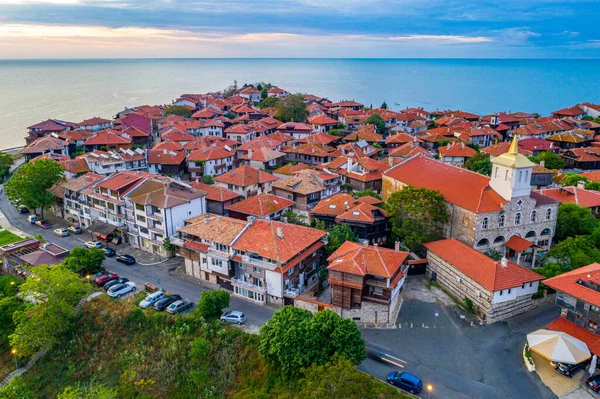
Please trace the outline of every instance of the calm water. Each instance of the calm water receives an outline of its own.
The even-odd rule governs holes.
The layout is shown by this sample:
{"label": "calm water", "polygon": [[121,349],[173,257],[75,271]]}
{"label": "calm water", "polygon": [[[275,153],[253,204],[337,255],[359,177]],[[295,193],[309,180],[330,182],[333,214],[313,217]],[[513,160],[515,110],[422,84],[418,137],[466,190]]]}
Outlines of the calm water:
{"label": "calm water", "polygon": [[498,111],[523,111],[543,114],[582,101],[600,102],[600,60],[422,60],[264,59],[165,59],[159,60],[106,60],[0,61],[0,149],[22,145],[27,126],[48,118],[55,118],[77,122],[95,116],[109,118],[124,107],[145,104],[166,104],[182,93],[197,93],[221,90],[236,80],[239,84],[266,81],[295,92],[308,92],[335,100],[354,99],[368,105],[379,106],[384,100],[394,109],[410,106],[421,106],[429,110],[440,108],[455,108],[482,114]]}

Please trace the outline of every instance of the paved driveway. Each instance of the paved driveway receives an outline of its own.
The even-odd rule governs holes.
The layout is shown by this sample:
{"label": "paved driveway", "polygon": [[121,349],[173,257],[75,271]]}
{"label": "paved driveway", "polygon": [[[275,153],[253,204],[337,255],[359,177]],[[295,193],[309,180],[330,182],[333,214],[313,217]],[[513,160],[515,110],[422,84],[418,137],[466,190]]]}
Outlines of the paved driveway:
{"label": "paved driveway", "polygon": [[[405,362],[403,370],[418,376],[427,384],[434,385],[430,398],[523,398],[532,399],[557,397],[543,385],[536,374],[527,372],[522,361],[522,350],[527,332],[543,326],[558,316],[556,305],[550,304],[510,321],[481,326],[477,322],[473,327],[469,320],[460,318],[462,312],[454,306],[443,305],[440,300],[412,299],[409,294],[402,306],[399,318],[400,328],[386,330],[364,329],[363,334],[368,343],[383,348]],[[368,359],[359,367],[381,379],[398,367]],[[423,284],[416,279],[408,284]],[[435,317],[435,310],[439,310],[439,316]],[[427,399],[428,392],[421,395]]]}
{"label": "paved driveway", "polygon": [[[135,282],[138,287],[138,291],[142,289],[145,283],[157,284],[163,289],[180,295],[197,303],[202,291],[208,289],[195,281],[176,275],[176,270],[183,265],[183,258],[176,257],[164,263],[147,266],[139,264],[129,266],[116,262],[114,258],[107,258],[104,262],[105,269],[114,272]],[[66,221],[55,217],[49,212],[45,211],[45,218],[52,224],[53,228],[44,230],[27,222],[27,215],[20,215],[15,207],[9,203],[2,192],[0,198],[0,208],[10,223],[15,227],[32,236],[40,234],[48,241],[55,243],[69,249],[82,246],[83,242],[90,240],[90,234],[85,232],[80,235],[70,235],[66,237],[59,237],[53,234],[52,229],[69,226]],[[273,315],[273,309],[255,304],[232,296],[230,302],[230,308],[244,312],[247,317],[248,331],[255,331]],[[159,257],[131,247],[127,245],[118,245],[108,244],[119,253],[130,254],[135,257],[137,261],[148,264],[160,261]]]}

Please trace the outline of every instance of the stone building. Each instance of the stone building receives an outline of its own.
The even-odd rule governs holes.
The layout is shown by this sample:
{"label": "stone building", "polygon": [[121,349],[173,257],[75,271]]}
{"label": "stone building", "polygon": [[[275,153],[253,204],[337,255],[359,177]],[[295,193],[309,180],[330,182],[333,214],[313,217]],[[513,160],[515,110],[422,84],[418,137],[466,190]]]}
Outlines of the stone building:
{"label": "stone building", "polygon": [[457,300],[462,302],[466,297],[472,301],[475,312],[488,323],[500,321],[525,312],[531,309],[534,305],[532,295],[537,292],[539,283],[544,277],[504,258],[498,262],[455,239],[445,239],[425,244],[428,262],[427,271],[428,277],[437,282]]}
{"label": "stone building", "polygon": [[504,243],[514,236],[522,237],[536,244],[543,250],[548,249],[554,235],[559,202],[531,190],[530,181],[535,164],[518,152],[516,141],[514,139],[508,152],[493,159],[492,178],[468,170],[450,165],[422,156],[413,157],[386,171],[383,176],[382,195],[384,200],[407,185],[439,191],[445,198],[448,210],[449,220],[444,227],[446,237],[455,238],[481,251],[487,251],[491,248],[504,252]]}
{"label": "stone building", "polygon": [[331,304],[334,310],[343,317],[349,318],[361,323],[394,324],[397,317],[399,305],[399,294],[406,277],[408,253],[381,247],[347,241],[328,258],[329,282],[331,286]]}

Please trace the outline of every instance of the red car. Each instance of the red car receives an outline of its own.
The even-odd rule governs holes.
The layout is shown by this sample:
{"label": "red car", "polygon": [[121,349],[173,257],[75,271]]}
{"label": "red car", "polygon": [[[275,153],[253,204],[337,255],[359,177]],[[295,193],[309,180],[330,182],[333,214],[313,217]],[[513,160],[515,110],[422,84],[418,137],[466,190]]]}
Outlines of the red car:
{"label": "red car", "polygon": [[118,274],[112,273],[103,273],[103,274],[97,277],[93,282],[96,286],[103,286],[107,283],[114,280],[119,278]]}

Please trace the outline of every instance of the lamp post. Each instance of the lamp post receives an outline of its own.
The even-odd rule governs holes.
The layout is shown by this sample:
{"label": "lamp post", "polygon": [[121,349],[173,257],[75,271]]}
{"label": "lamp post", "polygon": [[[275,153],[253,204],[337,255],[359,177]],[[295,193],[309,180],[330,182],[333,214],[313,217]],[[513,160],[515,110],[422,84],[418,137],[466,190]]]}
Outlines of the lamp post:
{"label": "lamp post", "polygon": [[431,384],[427,384],[426,388],[428,392],[428,398],[432,397],[431,396],[431,392],[433,391],[433,386]]}
{"label": "lamp post", "polygon": [[16,347],[15,349],[14,347],[11,351],[11,352],[13,355],[15,360],[16,368],[17,372],[19,369],[19,367],[16,355],[17,351]]}

